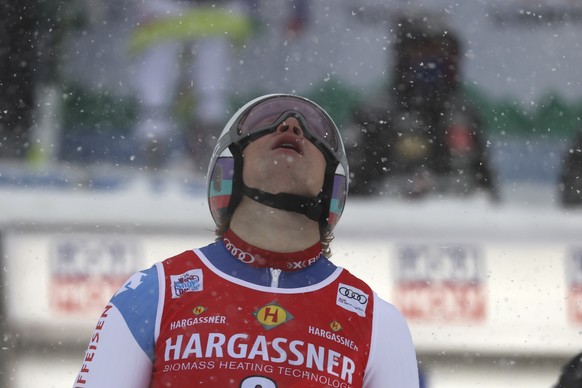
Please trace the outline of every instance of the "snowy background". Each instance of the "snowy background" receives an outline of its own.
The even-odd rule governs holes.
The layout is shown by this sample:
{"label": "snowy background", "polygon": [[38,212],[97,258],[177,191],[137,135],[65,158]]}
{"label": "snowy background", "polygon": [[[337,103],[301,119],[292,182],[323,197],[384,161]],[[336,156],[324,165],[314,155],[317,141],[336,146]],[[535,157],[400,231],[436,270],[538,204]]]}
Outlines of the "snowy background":
{"label": "snowy background", "polygon": [[[349,198],[343,218],[336,231],[333,260],[369,281],[383,297],[391,300],[397,272],[385,264],[396,259],[391,255],[397,244],[472,244],[482,250],[487,267],[480,274],[490,300],[487,318],[483,322],[410,322],[429,387],[551,387],[564,360],[582,349],[581,319],[569,317],[566,305],[571,289],[582,276],[582,267],[564,270],[570,250],[582,250],[582,208],[566,209],[560,205],[557,183],[562,161],[569,148],[569,136],[554,136],[552,128],[539,128],[537,133],[521,136],[490,128],[490,158],[500,181],[501,203],[476,196],[465,198],[434,197],[415,202],[388,198]],[[132,141],[105,131],[85,131],[61,126],[58,112],[44,105],[40,121],[55,128],[46,159],[24,162],[0,161],[0,229],[2,233],[4,320],[7,324],[0,355],[1,385],[11,388],[36,386],[57,387],[71,385],[98,312],[84,309],[84,317],[53,308],[47,298],[53,297],[51,245],[64,239],[93,241],[120,238],[140,246],[143,266],[178,251],[211,241],[213,224],[206,203],[204,176],[193,174],[179,161],[158,175],[146,173],[133,164],[135,153]],[[265,33],[246,44],[233,68],[240,77],[232,93],[242,98],[255,93],[282,89],[311,94],[333,81],[360,97],[375,92],[386,79],[394,27],[380,15],[409,7],[437,9],[445,13],[466,43],[464,72],[467,84],[494,101],[508,101],[528,113],[540,108],[547,94],[557,96],[569,106],[578,106],[582,100],[582,9],[579,3],[567,0],[529,1],[478,1],[457,3],[446,1],[315,1],[308,33],[296,40],[286,40],[281,28],[281,0],[264,4]],[[128,1],[104,3],[87,2],[90,16],[85,27],[65,38],[62,63],[65,84],[78,83],[91,91],[98,90],[130,99],[132,63],[126,51]],[[125,134],[130,128],[117,129]]]}

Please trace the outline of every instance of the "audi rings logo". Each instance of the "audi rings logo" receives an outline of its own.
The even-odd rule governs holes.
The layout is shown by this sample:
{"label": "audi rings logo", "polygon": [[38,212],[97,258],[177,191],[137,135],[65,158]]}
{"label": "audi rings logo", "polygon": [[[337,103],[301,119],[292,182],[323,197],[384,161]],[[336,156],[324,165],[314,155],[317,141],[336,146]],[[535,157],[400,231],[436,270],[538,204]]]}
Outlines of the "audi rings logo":
{"label": "audi rings logo", "polygon": [[350,299],[354,299],[355,300],[361,304],[366,304],[368,300],[368,298],[365,294],[361,294],[355,291],[351,288],[345,287],[340,287],[338,293]]}
{"label": "audi rings logo", "polygon": [[340,283],[338,287],[336,299],[336,304],[341,307],[347,310],[355,313],[363,317],[366,317],[366,312],[367,306],[369,299],[369,295],[363,291],[355,287],[346,284]]}
{"label": "audi rings logo", "polygon": [[238,248],[226,238],[223,238],[224,243],[226,248],[235,258],[244,263],[249,264],[254,263],[256,260],[254,256],[253,255]]}

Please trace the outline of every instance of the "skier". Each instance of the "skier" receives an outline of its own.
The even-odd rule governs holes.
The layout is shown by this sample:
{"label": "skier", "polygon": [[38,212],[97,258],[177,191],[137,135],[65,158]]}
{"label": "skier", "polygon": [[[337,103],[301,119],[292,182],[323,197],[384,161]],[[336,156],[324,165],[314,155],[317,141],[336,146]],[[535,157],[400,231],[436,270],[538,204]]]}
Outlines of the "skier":
{"label": "skier", "polygon": [[208,175],[208,202],[216,226],[217,241],[204,247],[184,252],[137,273],[113,296],[99,320],[86,352],[81,370],[74,383],[75,388],[118,386],[127,388],[204,386],[223,387],[332,387],[418,388],[419,380],[415,351],[406,321],[396,307],[381,299],[365,282],[329,261],[332,232],[342,213],[348,188],[348,165],[339,131],[328,114],[313,101],[286,93],[259,97],[240,108],[225,126],[212,155]]}

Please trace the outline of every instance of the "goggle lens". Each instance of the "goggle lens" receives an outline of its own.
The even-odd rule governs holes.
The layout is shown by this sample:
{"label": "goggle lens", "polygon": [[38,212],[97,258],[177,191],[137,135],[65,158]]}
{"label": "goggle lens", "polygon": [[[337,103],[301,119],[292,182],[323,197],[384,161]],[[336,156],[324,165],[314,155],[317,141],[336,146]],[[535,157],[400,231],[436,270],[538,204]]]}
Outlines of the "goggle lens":
{"label": "goggle lens", "polygon": [[283,114],[290,112],[298,113],[302,116],[309,128],[303,128],[319,140],[323,142],[334,152],[338,150],[338,140],[336,136],[335,126],[324,112],[316,106],[307,101],[298,98],[287,96],[278,96],[264,101],[251,108],[245,117],[244,116],[238,126],[238,134],[243,136],[253,134],[277,123]]}

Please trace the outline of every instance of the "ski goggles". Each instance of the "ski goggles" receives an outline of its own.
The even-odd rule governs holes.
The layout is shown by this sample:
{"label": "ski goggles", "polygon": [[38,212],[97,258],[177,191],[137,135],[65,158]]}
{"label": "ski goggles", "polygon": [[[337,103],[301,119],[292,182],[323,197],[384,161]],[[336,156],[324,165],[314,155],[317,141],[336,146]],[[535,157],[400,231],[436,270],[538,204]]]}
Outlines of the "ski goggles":
{"label": "ski goggles", "polygon": [[341,141],[337,128],[328,114],[319,107],[310,101],[293,96],[276,96],[264,100],[251,107],[234,126],[236,130],[236,136],[243,147],[253,140],[266,134],[274,132],[280,124],[290,117],[296,118],[302,127],[304,137],[320,148],[330,152],[334,157],[341,151]]}

